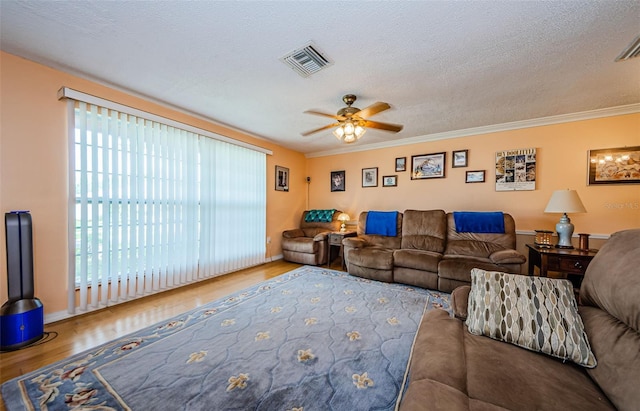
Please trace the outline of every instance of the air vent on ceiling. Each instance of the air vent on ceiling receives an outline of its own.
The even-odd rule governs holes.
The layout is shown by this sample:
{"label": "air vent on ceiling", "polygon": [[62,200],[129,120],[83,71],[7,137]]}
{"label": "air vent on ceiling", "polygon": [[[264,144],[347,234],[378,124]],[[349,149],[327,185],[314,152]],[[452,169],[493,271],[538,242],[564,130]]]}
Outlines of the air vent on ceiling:
{"label": "air vent on ceiling", "polygon": [[640,36],[637,36],[624,50],[615,60],[616,62],[623,61],[640,56]]}
{"label": "air vent on ceiling", "polygon": [[322,54],[312,42],[303,47],[295,50],[289,53],[280,59],[282,61],[303,77],[307,77],[333,64],[334,63]]}

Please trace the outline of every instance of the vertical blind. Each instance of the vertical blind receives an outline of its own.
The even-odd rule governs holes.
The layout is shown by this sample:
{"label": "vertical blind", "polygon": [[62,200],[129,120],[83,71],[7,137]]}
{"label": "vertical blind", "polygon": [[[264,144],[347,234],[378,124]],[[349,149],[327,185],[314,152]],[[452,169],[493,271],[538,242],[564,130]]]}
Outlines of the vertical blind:
{"label": "vertical blind", "polygon": [[266,226],[266,153],[207,137],[153,120],[76,100],[73,104],[73,130],[70,143],[71,187],[70,234],[73,259],[70,263],[69,288],[69,312],[90,310],[244,268],[264,262]]}

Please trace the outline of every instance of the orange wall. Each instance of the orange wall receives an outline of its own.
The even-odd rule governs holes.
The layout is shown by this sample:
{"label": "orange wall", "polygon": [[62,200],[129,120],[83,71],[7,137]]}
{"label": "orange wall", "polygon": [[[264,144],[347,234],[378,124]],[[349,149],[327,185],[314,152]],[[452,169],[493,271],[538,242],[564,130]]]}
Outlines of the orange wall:
{"label": "orange wall", "polygon": [[[360,211],[371,209],[385,210],[426,209],[441,208],[447,210],[503,210],[514,215],[519,230],[552,229],[559,216],[542,212],[553,190],[561,188],[577,189],[589,213],[571,215],[577,231],[605,235],[623,228],[640,227],[640,186],[586,186],[586,156],[589,149],[640,145],[640,114],[636,114],[446,140],[347,154],[307,159],[300,153],[243,134],[74,76],[4,53],[0,51],[0,211],[30,209],[34,220],[34,238],[36,295],[43,301],[46,315],[66,310],[67,270],[67,201],[68,197],[67,164],[66,102],[57,100],[58,88],[65,86],[273,150],[267,160],[267,234],[273,241],[267,245],[267,258],[280,255],[280,232],[297,226],[302,211],[306,208],[338,208],[348,212],[354,220]],[[538,148],[538,179],[536,191],[495,193],[493,164],[495,151],[530,147]],[[411,181],[408,172],[394,173],[395,158],[406,156],[409,164],[411,155],[431,153],[447,151],[446,179]],[[379,167],[379,176],[398,174],[398,188],[361,188],[361,170],[365,167]],[[4,224],[0,224],[0,302],[6,301],[7,293]],[[290,168],[290,192],[274,191],[276,165]],[[331,170],[346,170],[346,191],[331,193],[329,179]],[[451,150],[469,149],[469,168],[451,169]],[[464,184],[465,170],[487,170],[487,183]],[[311,176],[311,184],[306,184],[306,176]]]}
{"label": "orange wall", "polygon": [[[308,159],[309,174],[312,178],[310,190],[311,205],[315,208],[336,208],[346,211],[354,221],[362,210],[443,209],[447,211],[473,211],[496,210],[508,212],[514,216],[518,230],[553,229],[561,215],[543,213],[553,190],[569,188],[576,189],[586,208],[588,213],[569,215],[578,232],[607,235],[620,229],[640,227],[640,185],[587,186],[587,150],[640,145],[640,113],[618,116],[436,141],[361,152]],[[537,181],[535,191],[495,192],[495,151],[525,148],[537,148]],[[395,157],[407,157],[407,169],[410,169],[411,155],[446,152],[446,178],[411,181],[409,171],[395,173]],[[379,181],[383,175],[398,175],[398,187],[383,187],[380,180],[377,187],[361,188],[361,169],[378,166]],[[346,170],[346,190],[342,192],[330,192],[330,171]],[[469,149],[468,168],[451,168],[451,151]],[[469,170],[486,170],[486,183],[465,184],[465,173]]]}
{"label": "orange wall", "polygon": [[[267,156],[267,235],[273,239],[267,250],[267,258],[279,254],[281,232],[296,225],[305,206],[306,188],[306,160],[303,154],[207,122],[176,111],[0,51],[0,209],[2,213],[12,210],[30,210],[33,218],[34,244],[35,290],[45,307],[45,315],[66,310],[66,296],[68,272],[67,209],[68,194],[67,159],[67,102],[57,100],[57,91],[63,86],[111,100],[272,150],[274,155]],[[7,282],[4,226],[2,222],[0,236],[0,303],[7,300]],[[290,192],[277,192],[275,189],[275,165],[290,167]]]}

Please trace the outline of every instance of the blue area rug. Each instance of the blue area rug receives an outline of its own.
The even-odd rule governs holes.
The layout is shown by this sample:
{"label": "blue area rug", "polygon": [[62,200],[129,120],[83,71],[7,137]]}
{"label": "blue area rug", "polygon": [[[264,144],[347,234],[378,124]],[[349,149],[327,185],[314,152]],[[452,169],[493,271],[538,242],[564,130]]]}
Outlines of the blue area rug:
{"label": "blue area rug", "polygon": [[55,410],[80,409],[123,410],[393,410],[403,385],[413,340],[424,311],[435,307],[449,309],[449,295],[398,284],[387,284],[351,276],[342,272],[305,266],[221,300],[216,301],[172,319],[9,381],[2,386],[2,394],[8,411],[30,409]]}

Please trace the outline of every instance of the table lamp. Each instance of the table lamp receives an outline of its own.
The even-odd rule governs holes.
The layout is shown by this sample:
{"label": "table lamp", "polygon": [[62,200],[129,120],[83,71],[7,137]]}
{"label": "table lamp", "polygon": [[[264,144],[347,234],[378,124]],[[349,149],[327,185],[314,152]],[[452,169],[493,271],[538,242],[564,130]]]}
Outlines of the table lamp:
{"label": "table lamp", "polygon": [[561,248],[572,249],[574,248],[571,242],[571,238],[574,231],[574,226],[566,213],[584,213],[586,210],[576,191],[567,189],[568,190],[558,190],[554,191],[544,211],[546,213],[564,213],[556,225],[556,231],[558,234],[558,242],[555,248]]}
{"label": "table lamp", "polygon": [[337,218],[340,222],[341,220],[341,225],[340,232],[345,232],[346,230],[346,222],[350,220],[350,216],[346,213],[342,212],[344,213],[340,213]]}

